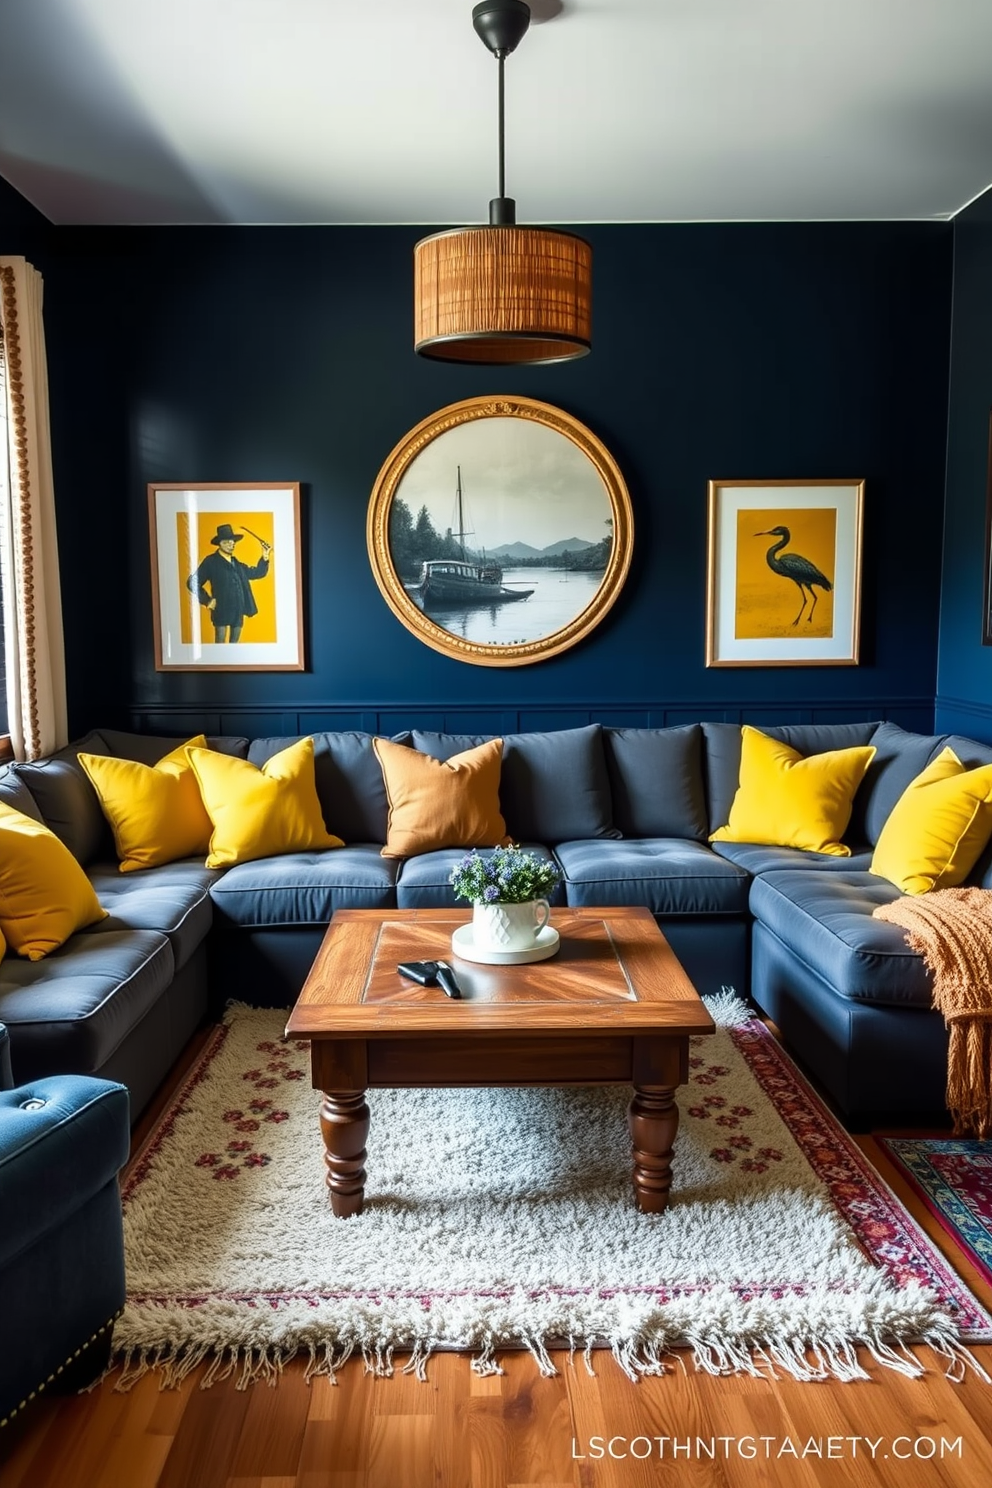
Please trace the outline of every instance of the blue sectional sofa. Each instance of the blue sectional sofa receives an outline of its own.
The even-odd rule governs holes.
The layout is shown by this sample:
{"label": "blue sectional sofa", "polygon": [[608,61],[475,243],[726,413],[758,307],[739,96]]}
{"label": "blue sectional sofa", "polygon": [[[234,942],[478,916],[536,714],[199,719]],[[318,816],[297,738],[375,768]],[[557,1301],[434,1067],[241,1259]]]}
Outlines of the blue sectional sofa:
{"label": "blue sectional sofa", "polygon": [[[872,919],[872,908],[900,896],[898,888],[869,872],[872,845],[904,788],[948,742],[967,766],[992,762],[992,749],[969,740],[909,733],[890,723],[805,725],[763,730],[806,754],[870,743],[877,751],[854,800],[846,857],[707,840],[726,821],[738,782],[742,731],[737,725],[706,722],[669,729],[583,728],[504,736],[500,797],[508,831],[516,841],[557,858],[564,875],[557,900],[574,905],[644,904],[652,910],[700,992],[732,984],[775,1020],[786,1041],[851,1123],[935,1115],[942,1111],[947,1038],[940,1017],[930,1009],[930,978],[897,927]],[[347,845],[331,851],[288,854],[213,871],[192,860],[121,875],[96,795],[75,756],[81,750],[154,762],[182,741],[100,730],[42,762],[11,766],[0,780],[0,799],[45,821],[83,864],[110,916],[38,963],[7,956],[0,965],[0,1018],[10,1029],[15,1079],[71,1070],[121,1080],[131,1091],[132,1115],[138,1115],[199,1022],[230,998],[289,1006],[299,991],[333,912],[342,907],[433,907],[453,904],[448,878],[457,849],[398,860],[381,856],[389,804],[370,735],[346,732],[314,735],[316,782],[326,826]],[[484,740],[415,730],[397,740],[442,760]],[[293,740],[224,738],[209,745],[261,765]],[[968,881],[992,887],[991,849]]]}

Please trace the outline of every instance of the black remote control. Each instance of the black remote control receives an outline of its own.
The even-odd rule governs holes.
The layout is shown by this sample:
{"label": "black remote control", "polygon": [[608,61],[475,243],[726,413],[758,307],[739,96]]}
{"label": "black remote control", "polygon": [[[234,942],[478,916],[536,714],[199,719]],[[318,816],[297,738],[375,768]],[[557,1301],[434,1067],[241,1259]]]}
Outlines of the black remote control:
{"label": "black remote control", "polygon": [[421,962],[401,963],[396,967],[399,974],[424,986],[438,985],[438,972],[437,963],[431,961]]}
{"label": "black remote control", "polygon": [[444,961],[436,962],[436,974],[437,982],[448,997],[452,999],[461,999],[461,991],[451,966]]}
{"label": "black remote control", "polygon": [[461,992],[453,971],[449,964],[445,962],[426,961],[420,962],[401,963],[396,967],[399,974],[424,986],[439,985],[449,998],[461,999]]}

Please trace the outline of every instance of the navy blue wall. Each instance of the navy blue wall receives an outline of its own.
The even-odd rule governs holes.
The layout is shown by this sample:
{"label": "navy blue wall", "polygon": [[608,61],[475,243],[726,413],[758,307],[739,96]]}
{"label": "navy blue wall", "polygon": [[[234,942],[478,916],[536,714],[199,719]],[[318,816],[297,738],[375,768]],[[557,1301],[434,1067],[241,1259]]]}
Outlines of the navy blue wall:
{"label": "navy blue wall", "polygon": [[[929,728],[935,684],[952,238],[950,224],[602,226],[584,229],[595,249],[594,353],[573,365],[506,371],[425,364],[412,353],[412,228],[60,230],[44,265],[58,501],[67,615],[71,721],[75,732],[110,716],[171,733],[194,723],[280,732],[342,724],[391,729],[416,719],[473,727],[536,727],[595,718],[651,724],[699,716],[754,719],[887,717]],[[370,489],[386,454],[412,425],[447,403],[482,392],[530,395],[561,406],[588,424],[616,456],[630,488],[636,527],[634,566],[615,608],[589,639],[564,655],[525,668],[482,668],[455,662],[423,646],[394,619],[375,587],[365,552],[365,522]],[[308,669],[304,674],[157,674],[153,666],[145,484],[153,480],[296,480],[304,483]],[[867,481],[861,667],[705,669],[706,486],[708,479],[862,477]]]}
{"label": "navy blue wall", "polygon": [[39,252],[48,243],[52,229],[48,219],[0,176],[0,255],[18,255],[29,257],[32,253]]}
{"label": "navy blue wall", "polygon": [[938,728],[992,741],[992,646],[983,646],[984,546],[989,449],[989,420],[992,407],[992,190],[955,218],[952,333],[944,553],[936,714]]}

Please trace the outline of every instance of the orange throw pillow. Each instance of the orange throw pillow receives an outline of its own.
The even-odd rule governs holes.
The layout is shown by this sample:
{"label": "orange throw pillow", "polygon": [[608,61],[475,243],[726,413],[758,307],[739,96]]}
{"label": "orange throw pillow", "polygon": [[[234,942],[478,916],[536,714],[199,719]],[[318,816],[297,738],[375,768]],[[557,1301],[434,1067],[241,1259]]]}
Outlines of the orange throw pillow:
{"label": "orange throw pillow", "polygon": [[454,756],[443,762],[409,747],[375,737],[372,744],[382,769],[389,807],[386,844],[381,855],[388,858],[406,857],[448,847],[507,846],[509,842],[499,803],[502,739],[493,740]]}

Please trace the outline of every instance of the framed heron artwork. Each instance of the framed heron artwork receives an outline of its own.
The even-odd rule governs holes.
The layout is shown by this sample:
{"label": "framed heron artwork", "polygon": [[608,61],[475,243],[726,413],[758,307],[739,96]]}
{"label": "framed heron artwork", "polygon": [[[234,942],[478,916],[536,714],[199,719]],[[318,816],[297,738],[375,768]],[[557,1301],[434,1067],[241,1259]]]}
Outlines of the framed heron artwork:
{"label": "framed heron artwork", "polygon": [[716,481],[709,482],[706,666],[858,665],[858,661],[864,480]]}

